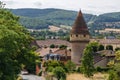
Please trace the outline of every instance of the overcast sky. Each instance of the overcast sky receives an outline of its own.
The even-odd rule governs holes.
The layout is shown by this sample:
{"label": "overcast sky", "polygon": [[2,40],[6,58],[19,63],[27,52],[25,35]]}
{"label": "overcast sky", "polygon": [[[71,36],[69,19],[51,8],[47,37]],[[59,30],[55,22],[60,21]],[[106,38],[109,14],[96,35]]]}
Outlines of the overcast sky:
{"label": "overcast sky", "polygon": [[13,9],[20,8],[41,8],[39,9],[48,8],[57,8],[62,9],[73,10],[77,11],[81,9],[83,11],[81,12],[87,13],[98,14],[110,12],[120,12],[120,0],[0,0],[3,1],[5,4],[6,2],[6,7],[9,8],[15,8]]}

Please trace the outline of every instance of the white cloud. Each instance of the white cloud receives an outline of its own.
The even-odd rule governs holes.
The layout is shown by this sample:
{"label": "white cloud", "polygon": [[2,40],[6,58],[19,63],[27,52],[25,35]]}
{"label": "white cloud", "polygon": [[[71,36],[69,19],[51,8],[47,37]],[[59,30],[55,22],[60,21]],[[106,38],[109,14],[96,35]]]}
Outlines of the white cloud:
{"label": "white cloud", "polygon": [[71,10],[75,10],[79,11],[77,10],[82,9],[82,11],[90,13],[98,14],[102,13],[111,12],[116,12],[120,11],[120,5],[119,7],[120,3],[120,0],[0,0],[3,1],[7,4],[6,7],[9,8],[58,8]]}

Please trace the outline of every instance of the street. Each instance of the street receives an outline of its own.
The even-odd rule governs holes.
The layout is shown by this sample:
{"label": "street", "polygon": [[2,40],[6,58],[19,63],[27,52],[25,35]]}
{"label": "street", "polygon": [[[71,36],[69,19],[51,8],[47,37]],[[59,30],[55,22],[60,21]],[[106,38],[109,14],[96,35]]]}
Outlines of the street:
{"label": "street", "polygon": [[34,75],[20,75],[23,79],[24,80],[46,80],[42,77],[41,77]]}

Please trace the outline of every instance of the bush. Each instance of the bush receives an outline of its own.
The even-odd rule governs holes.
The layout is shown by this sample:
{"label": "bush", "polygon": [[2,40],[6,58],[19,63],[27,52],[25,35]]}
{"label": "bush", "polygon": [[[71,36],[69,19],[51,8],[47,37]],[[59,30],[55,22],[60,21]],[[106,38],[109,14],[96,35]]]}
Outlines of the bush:
{"label": "bush", "polygon": [[65,66],[67,68],[68,72],[74,72],[74,71],[76,67],[76,66],[73,62],[69,60],[69,62],[68,60]]}
{"label": "bush", "polygon": [[80,73],[81,71],[80,67],[78,67],[76,71],[76,72]]}
{"label": "bush", "polygon": [[55,48],[56,47],[53,43],[52,45],[51,43],[50,48]]}
{"label": "bush", "polygon": [[110,68],[106,68],[98,67],[96,69],[97,72],[105,72],[109,71]]}
{"label": "bush", "polygon": [[108,80],[116,80],[120,80],[120,79],[118,79],[118,76],[116,72],[112,70],[110,71],[109,72],[109,76]]}
{"label": "bush", "polygon": [[23,80],[21,76],[18,76],[17,80]]}
{"label": "bush", "polygon": [[51,66],[50,65],[47,69],[48,72],[52,72],[54,68]]}
{"label": "bush", "polygon": [[120,50],[120,47],[116,47],[118,48],[115,48],[115,52],[116,51]]}
{"label": "bush", "polygon": [[41,76],[42,76],[42,71],[41,69],[38,75]]}
{"label": "bush", "polygon": [[66,49],[68,47],[65,45],[60,45],[59,48],[62,49]]}
{"label": "bush", "polygon": [[54,74],[58,80],[66,80],[66,75],[65,70],[61,67],[56,67],[53,71]]}

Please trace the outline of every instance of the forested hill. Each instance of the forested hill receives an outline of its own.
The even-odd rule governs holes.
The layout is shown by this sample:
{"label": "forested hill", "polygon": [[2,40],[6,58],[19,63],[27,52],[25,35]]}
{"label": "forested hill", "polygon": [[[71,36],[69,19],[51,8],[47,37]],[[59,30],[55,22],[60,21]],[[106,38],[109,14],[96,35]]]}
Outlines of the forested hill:
{"label": "forested hill", "polygon": [[[35,29],[39,29],[48,28],[49,25],[57,25],[55,26],[64,25],[69,25],[69,26],[73,25],[73,23],[77,15],[77,12],[75,11],[66,10],[58,9],[54,9],[50,8],[52,9],[11,9],[12,12],[16,15],[20,16],[20,21],[22,25],[28,28]],[[106,22],[114,22],[111,24],[113,24],[120,21],[120,12],[116,12],[114,13],[109,13],[103,14],[98,16],[90,14],[84,14],[84,17],[86,21],[90,27],[95,29],[99,27],[101,28],[104,28],[99,26],[103,26],[103,24],[105,28],[106,24],[105,26]],[[119,27],[118,24],[117,27]]]}
{"label": "forested hill", "polygon": [[[48,28],[48,25],[57,25],[55,26],[64,25],[72,25],[77,15],[77,12],[75,11],[71,11],[59,9],[12,9],[11,11],[16,15],[21,16],[20,19],[20,23],[21,21],[22,25],[28,28],[40,29],[41,28]],[[91,20],[94,15],[88,14],[84,14],[85,20],[88,22]]]}
{"label": "forested hill", "polygon": [[114,12],[112,13],[106,13],[98,16],[95,21],[98,22],[120,22],[120,12]]}

